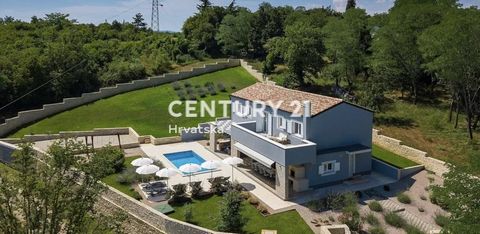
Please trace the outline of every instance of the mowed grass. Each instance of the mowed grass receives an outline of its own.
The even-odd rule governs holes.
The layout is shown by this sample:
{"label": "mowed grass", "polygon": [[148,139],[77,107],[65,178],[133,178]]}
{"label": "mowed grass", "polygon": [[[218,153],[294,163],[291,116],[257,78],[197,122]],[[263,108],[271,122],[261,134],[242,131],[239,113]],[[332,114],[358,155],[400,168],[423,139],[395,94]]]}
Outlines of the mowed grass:
{"label": "mowed grass", "polygon": [[[117,179],[121,172],[120,173],[116,173],[108,176],[102,179],[102,183],[103,182],[108,185],[131,197],[135,198],[135,196],[137,192],[132,190],[132,185],[122,184],[117,181]],[[125,158],[124,165],[124,169],[125,169],[133,167],[131,164],[132,161],[138,158],[140,158],[140,156],[136,156],[132,157],[129,157]]]}
{"label": "mowed grass", "polygon": [[[264,217],[260,213],[257,209],[245,201],[242,206],[242,212],[241,210],[242,217],[246,218],[246,223],[243,228],[243,233],[260,233],[262,229],[278,230],[278,234],[303,233],[301,234],[313,233],[309,227],[295,210],[280,213]],[[218,222],[217,218],[219,211],[219,203],[223,197],[217,196],[213,196],[202,200],[193,200],[192,204],[193,218],[193,223],[200,226],[210,229],[215,230]],[[184,217],[185,207],[184,205],[174,205],[175,211],[168,216],[180,220],[185,221]]]}
{"label": "mowed grass", "polygon": [[394,153],[378,146],[376,145],[372,145],[372,153],[373,157],[374,157],[399,168],[405,168],[418,165],[418,164],[408,159]]}
{"label": "mowed grass", "polygon": [[[130,92],[105,99],[64,112],[45,119],[26,127],[11,135],[11,137],[21,137],[28,134],[41,134],[56,133],[60,131],[67,131],[90,130],[97,128],[122,127],[133,127],[140,135],[152,135],[156,137],[165,137],[179,134],[169,133],[169,126],[188,127],[192,127],[196,126],[200,123],[213,120],[215,117],[208,116],[195,118],[182,116],[177,118],[170,115],[168,109],[170,103],[175,100],[179,99],[171,84],[165,84],[160,86]],[[222,83],[226,88],[227,92],[223,92],[217,91],[217,95],[212,96],[210,95],[200,99],[208,103],[218,100],[229,100],[230,93],[255,83],[256,79],[240,67],[235,67],[191,78],[179,82],[183,85],[187,80],[192,86],[199,85],[203,87],[206,82],[212,82],[216,85]],[[223,110],[222,105],[216,104],[216,117],[223,117]],[[180,112],[184,112],[185,108],[185,101],[179,106],[175,106],[174,110]],[[200,103],[195,105],[198,111]]]}

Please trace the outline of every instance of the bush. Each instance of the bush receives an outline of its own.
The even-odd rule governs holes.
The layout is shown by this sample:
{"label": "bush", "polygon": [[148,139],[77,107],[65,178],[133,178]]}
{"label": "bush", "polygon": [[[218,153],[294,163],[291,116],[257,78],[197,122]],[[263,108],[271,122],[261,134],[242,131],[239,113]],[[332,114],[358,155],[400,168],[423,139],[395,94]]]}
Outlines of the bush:
{"label": "bush", "polygon": [[267,214],[268,213],[268,209],[264,206],[260,204],[260,205],[257,206],[257,210],[261,213],[263,214]]}
{"label": "bush", "polygon": [[317,200],[314,200],[310,201],[306,204],[309,209],[315,212],[319,212],[325,210],[327,208],[325,199],[321,199]]}
{"label": "bush", "polygon": [[170,199],[170,202],[177,203],[183,202],[187,200],[186,197],[186,188],[187,188],[186,184],[177,184],[172,186],[172,190],[170,190],[168,191]]}
{"label": "bush", "polygon": [[133,198],[139,201],[142,200],[142,196],[137,192],[135,192],[137,191],[133,192]]}
{"label": "bush", "polygon": [[378,226],[374,226],[372,227],[371,227],[368,229],[368,233],[373,234],[384,234],[386,233],[384,229],[382,227]]}
{"label": "bush", "polygon": [[425,233],[416,227],[412,225],[407,225],[403,228],[407,234],[423,234]]}
{"label": "bush", "polygon": [[217,228],[219,231],[230,232],[237,232],[241,230],[245,221],[242,217],[240,211],[241,213],[241,207],[242,199],[239,192],[235,190],[230,190],[225,193],[221,202],[220,201],[220,205],[218,220],[218,224]]}
{"label": "bush", "polygon": [[182,88],[181,84],[177,81],[176,81],[172,83],[172,88],[175,90],[180,90]]}
{"label": "bush", "polygon": [[189,204],[185,205],[184,216],[185,221],[189,223],[192,223],[193,219],[193,211],[192,206],[189,202]]}
{"label": "bush", "polygon": [[202,191],[201,182],[202,181],[194,181],[196,182],[192,182],[189,184],[191,188],[191,195],[193,198],[197,198],[201,192]]}
{"label": "bush", "polygon": [[103,166],[103,170],[102,172],[105,176],[113,174],[122,171],[125,158],[123,151],[119,148],[108,145],[97,150],[91,160],[98,163],[97,165],[101,165]]}
{"label": "bush", "polygon": [[225,86],[221,83],[217,84],[217,86],[218,90],[222,92],[226,92],[226,90]]}
{"label": "bush", "polygon": [[207,88],[210,94],[210,95],[214,96],[218,94],[217,93],[215,89],[215,87],[211,86],[210,86]]}
{"label": "bush", "polygon": [[436,224],[442,227],[443,227],[449,222],[449,218],[448,217],[437,213],[434,218]]}
{"label": "bush", "polygon": [[377,212],[382,212],[383,210],[383,208],[381,204],[377,201],[370,201],[372,202],[368,203],[368,208],[369,206],[370,210]]}
{"label": "bush", "polygon": [[187,81],[186,82],[185,80],[184,85],[186,88],[191,87],[191,83]]}
{"label": "bush", "polygon": [[341,194],[337,193],[332,193],[327,195],[326,202],[327,208],[334,210],[340,210],[343,206],[343,198]]}
{"label": "bush", "polygon": [[349,227],[351,231],[360,231],[362,228],[362,222],[358,209],[356,209],[352,207],[347,207],[349,208],[345,208],[341,216],[339,217],[339,221]]}
{"label": "bush", "polygon": [[201,88],[199,88],[198,87],[197,92],[199,95],[199,96],[203,98],[207,96],[207,91],[206,93],[205,89]]}
{"label": "bush", "polygon": [[211,185],[210,187],[210,191],[218,195],[221,195],[227,191],[229,186],[229,177],[224,177],[220,176],[220,177],[209,178],[208,180]]}
{"label": "bush", "polygon": [[380,222],[379,221],[376,216],[372,213],[368,213],[365,218],[365,219],[369,224],[374,226],[379,225]]}
{"label": "bush", "polygon": [[138,181],[139,177],[139,176],[134,170],[134,168],[129,168],[125,170],[124,170],[118,175],[116,179],[118,183],[126,185],[130,185]]}
{"label": "bush", "polygon": [[185,92],[181,91],[177,91],[177,96],[180,98],[178,99],[182,101],[186,100],[186,96]]}
{"label": "bush", "polygon": [[386,223],[387,223],[392,226],[399,228],[400,228],[406,225],[406,221],[396,213],[394,212],[390,212],[384,215],[384,216]]}
{"label": "bush", "polygon": [[255,198],[252,196],[250,197],[249,197],[247,201],[248,201],[248,203],[255,206],[259,204],[259,201]]}
{"label": "bush", "polygon": [[214,86],[213,82],[207,82],[203,85],[207,88],[212,87],[214,87]]}
{"label": "bush", "polygon": [[195,94],[194,93],[190,93],[189,96],[189,100],[197,100],[197,98]]}
{"label": "bush", "polygon": [[236,88],[235,84],[234,86],[233,84],[230,88],[233,90],[237,89]]}
{"label": "bush", "polygon": [[410,204],[411,202],[411,200],[409,196],[404,193],[401,193],[397,195],[397,200],[402,203],[405,204]]}

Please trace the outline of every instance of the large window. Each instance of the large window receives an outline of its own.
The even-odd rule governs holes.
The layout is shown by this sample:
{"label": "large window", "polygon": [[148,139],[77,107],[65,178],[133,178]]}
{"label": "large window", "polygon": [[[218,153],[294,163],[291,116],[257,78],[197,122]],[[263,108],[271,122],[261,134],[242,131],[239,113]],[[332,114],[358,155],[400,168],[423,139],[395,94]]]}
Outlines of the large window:
{"label": "large window", "polygon": [[292,133],[298,135],[302,136],[303,134],[303,124],[298,122],[292,122]]}

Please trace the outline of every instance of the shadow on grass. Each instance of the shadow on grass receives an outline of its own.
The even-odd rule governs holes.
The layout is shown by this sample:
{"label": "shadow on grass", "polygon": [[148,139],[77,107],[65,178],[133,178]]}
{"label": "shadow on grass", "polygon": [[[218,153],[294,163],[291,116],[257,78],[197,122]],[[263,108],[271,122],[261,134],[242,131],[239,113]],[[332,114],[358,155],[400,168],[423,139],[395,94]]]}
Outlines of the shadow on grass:
{"label": "shadow on grass", "polygon": [[399,117],[395,117],[387,116],[389,117],[383,116],[378,116],[380,117],[375,117],[374,120],[375,124],[380,125],[392,126],[404,128],[409,128],[414,127],[414,123],[413,119],[409,118]]}

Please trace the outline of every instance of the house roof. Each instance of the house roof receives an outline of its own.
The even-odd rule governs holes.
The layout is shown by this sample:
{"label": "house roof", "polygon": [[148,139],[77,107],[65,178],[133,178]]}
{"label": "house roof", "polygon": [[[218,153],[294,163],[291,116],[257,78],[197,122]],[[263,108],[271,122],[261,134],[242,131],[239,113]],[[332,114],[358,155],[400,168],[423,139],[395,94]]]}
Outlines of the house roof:
{"label": "house roof", "polygon": [[367,146],[360,144],[353,144],[355,145],[350,145],[332,148],[324,149],[317,150],[317,155],[328,154],[326,153],[342,152],[346,152],[350,153],[367,150],[371,150],[371,148]]}
{"label": "house roof", "polygon": [[[230,94],[232,96],[252,101],[259,101],[266,102],[271,101],[275,105],[280,102],[282,102],[279,109],[284,111],[301,115],[304,113],[304,101],[310,101],[311,105],[311,115],[313,116],[325,111],[332,107],[344,102],[342,99],[305,92],[286,88],[272,84],[262,83],[257,83]],[[298,106],[290,104],[300,101],[301,107],[298,111]]]}

